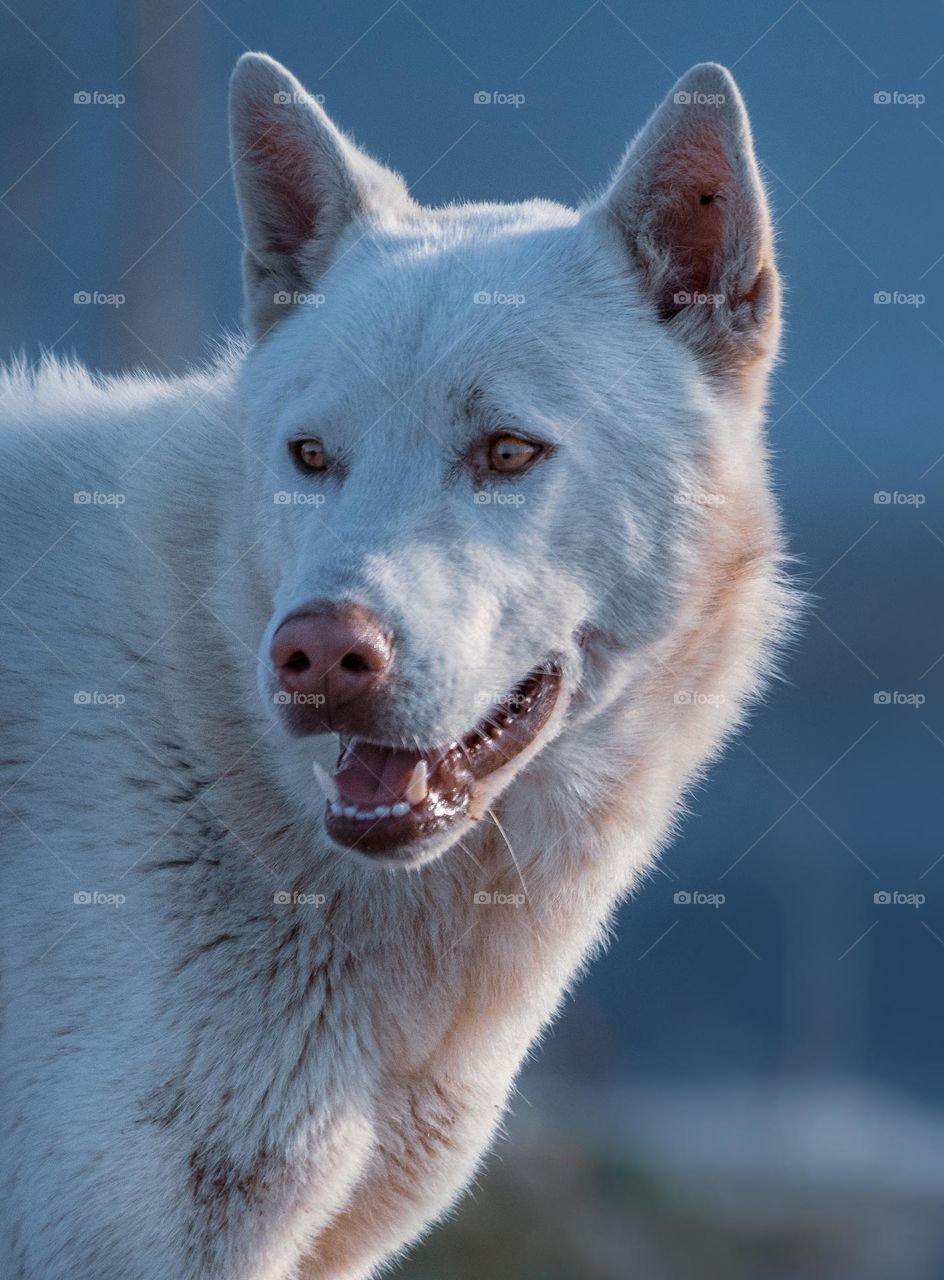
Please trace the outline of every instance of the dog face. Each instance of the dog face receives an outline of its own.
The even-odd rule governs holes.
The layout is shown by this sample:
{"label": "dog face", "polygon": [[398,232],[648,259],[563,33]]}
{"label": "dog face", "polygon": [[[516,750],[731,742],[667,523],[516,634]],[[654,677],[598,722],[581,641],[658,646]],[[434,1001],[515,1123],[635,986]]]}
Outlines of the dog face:
{"label": "dog face", "polygon": [[316,763],[309,804],[331,841],[375,861],[417,864],[447,850],[554,737],[613,697],[634,653],[669,626],[688,572],[696,520],[690,502],[724,414],[746,414],[776,335],[776,292],[768,222],[742,104],[728,73],[710,66],[691,71],[632,146],[604,198],[577,212],[544,202],[429,210],[414,205],[400,179],[355,149],[285,70],[261,55],[246,55],[233,75],[233,156],[246,240],[247,309],[255,343],[242,374],[251,505],[261,515],[254,555],[272,608],[259,653],[259,694],[286,734],[286,749],[314,757],[313,742],[329,732],[341,740],[333,775]]}

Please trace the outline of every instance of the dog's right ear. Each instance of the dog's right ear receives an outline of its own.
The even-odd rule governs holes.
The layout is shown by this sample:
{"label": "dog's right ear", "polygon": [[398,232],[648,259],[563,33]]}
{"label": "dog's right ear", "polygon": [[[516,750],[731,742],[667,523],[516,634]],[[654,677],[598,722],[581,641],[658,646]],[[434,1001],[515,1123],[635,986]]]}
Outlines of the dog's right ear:
{"label": "dog's right ear", "polygon": [[230,84],[231,151],[237,197],[245,235],[244,274],[247,325],[253,337],[260,340],[289,312],[299,296],[309,292],[330,261],[339,238],[355,217],[410,202],[403,179],[365,154],[338,130],[319,104],[283,66],[263,53],[246,53],[239,59]]}

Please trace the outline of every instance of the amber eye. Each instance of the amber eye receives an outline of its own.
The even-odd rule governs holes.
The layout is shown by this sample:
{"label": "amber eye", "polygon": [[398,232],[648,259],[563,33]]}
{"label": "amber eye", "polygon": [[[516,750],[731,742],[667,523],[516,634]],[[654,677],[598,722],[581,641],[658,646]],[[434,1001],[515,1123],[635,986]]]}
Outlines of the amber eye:
{"label": "amber eye", "polygon": [[491,470],[506,473],[521,470],[537,457],[541,451],[540,446],[513,434],[505,434],[494,437],[490,443],[488,453],[488,463]]}
{"label": "amber eye", "polygon": [[303,439],[291,442],[290,449],[297,464],[301,469],[314,472],[324,472],[328,466],[326,455],[322,443],[316,439]]}

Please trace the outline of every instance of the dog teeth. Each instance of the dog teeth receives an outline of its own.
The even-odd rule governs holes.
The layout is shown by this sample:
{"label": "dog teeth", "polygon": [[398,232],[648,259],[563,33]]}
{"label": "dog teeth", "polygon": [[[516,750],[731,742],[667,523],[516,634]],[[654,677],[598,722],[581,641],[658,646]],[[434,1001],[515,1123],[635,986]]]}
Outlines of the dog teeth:
{"label": "dog teeth", "polygon": [[426,760],[421,760],[416,763],[403,796],[410,806],[418,804],[425,799],[428,792],[428,768]]}
{"label": "dog teeth", "polygon": [[[414,767],[404,793],[404,799],[393,804],[381,804],[371,807],[361,807],[357,805],[343,805],[338,798],[337,790],[332,779],[315,765],[315,776],[326,792],[332,816],[363,821],[375,821],[391,817],[399,818],[408,814],[413,807],[422,803],[428,795],[428,766],[426,760],[420,760]],[[329,784],[332,791],[326,791]]]}
{"label": "dog teeth", "polygon": [[398,803],[392,806],[383,804],[368,808],[364,808],[354,805],[344,806],[336,801],[332,801],[329,806],[332,815],[338,817],[343,816],[349,819],[355,819],[360,821],[377,820],[392,816],[401,816],[410,810],[410,804]]}
{"label": "dog teeth", "polygon": [[317,782],[324,794],[327,801],[332,804],[337,802],[338,798],[338,793],[336,785],[332,777],[317,761],[313,761],[312,766],[313,774]]}

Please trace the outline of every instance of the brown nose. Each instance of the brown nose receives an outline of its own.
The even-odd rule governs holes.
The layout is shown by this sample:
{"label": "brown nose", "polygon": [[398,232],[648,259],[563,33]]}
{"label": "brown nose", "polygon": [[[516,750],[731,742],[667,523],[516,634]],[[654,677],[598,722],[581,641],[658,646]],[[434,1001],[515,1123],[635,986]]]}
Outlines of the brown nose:
{"label": "brown nose", "polygon": [[282,705],[289,726],[297,733],[349,730],[354,732],[369,719],[388,676],[391,663],[390,639],[376,617],[365,607],[355,604],[335,605],[329,602],[314,602],[282,623],[273,636],[269,653],[281,688],[275,700]]}

